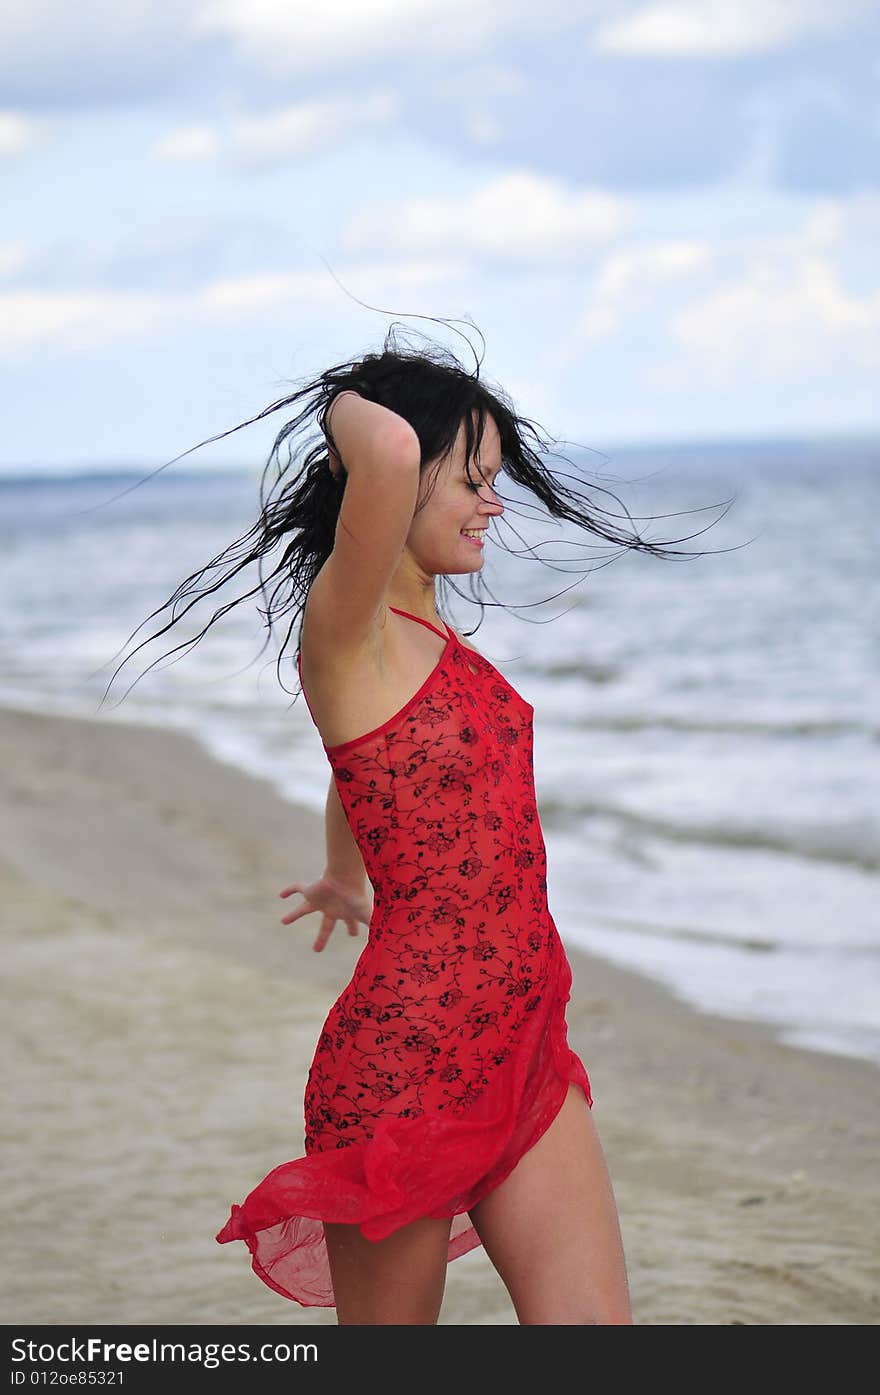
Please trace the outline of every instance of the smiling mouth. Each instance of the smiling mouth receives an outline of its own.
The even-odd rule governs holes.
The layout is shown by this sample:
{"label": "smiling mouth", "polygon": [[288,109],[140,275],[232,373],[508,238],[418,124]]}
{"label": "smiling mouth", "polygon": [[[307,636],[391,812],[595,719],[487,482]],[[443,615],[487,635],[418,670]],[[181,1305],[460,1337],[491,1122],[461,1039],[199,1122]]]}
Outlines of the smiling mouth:
{"label": "smiling mouth", "polygon": [[468,530],[470,531],[461,530],[461,535],[469,542],[473,545],[482,548],[484,535],[486,530]]}

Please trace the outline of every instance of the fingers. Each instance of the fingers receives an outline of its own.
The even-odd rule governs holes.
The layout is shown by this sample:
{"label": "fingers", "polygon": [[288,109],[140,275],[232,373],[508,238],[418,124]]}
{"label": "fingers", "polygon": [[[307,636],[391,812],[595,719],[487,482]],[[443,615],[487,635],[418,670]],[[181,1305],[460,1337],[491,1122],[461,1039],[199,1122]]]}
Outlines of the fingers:
{"label": "fingers", "polygon": [[[310,913],[313,909],[305,899],[303,904],[281,918],[281,924],[288,925],[305,915]],[[304,895],[305,883],[295,882],[279,892],[279,898],[285,898],[297,891]]]}
{"label": "fingers", "polygon": [[323,915],[321,926],[313,948],[315,952],[321,952],[324,948],[330,936],[335,920]]}
{"label": "fingers", "polygon": [[[322,911],[322,922],[313,946],[315,952],[322,952],[328,941],[338,919],[343,919],[351,937],[357,937],[359,932],[358,921],[362,920],[365,924],[369,924],[371,914],[366,908],[361,909],[349,907],[349,914],[343,914],[341,906],[331,910],[325,907]],[[302,904],[285,914],[279,922],[283,925],[290,925],[307,915],[319,910],[319,906],[312,903],[308,898],[309,884],[294,881],[278,893],[280,898],[285,898],[298,891],[304,898]]]}
{"label": "fingers", "polygon": [[[281,924],[288,925],[307,914],[311,913],[313,908],[306,898],[302,904],[284,915],[281,919]],[[278,893],[283,896],[299,888],[300,883],[288,889],[288,892]]]}

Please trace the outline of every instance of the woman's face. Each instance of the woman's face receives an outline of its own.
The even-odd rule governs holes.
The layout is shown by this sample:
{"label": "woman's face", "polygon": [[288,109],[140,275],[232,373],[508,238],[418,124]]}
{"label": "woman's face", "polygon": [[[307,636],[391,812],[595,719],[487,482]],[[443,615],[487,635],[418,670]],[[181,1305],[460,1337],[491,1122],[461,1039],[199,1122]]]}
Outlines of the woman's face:
{"label": "woman's face", "polygon": [[[479,452],[467,468],[465,461],[466,445],[464,422],[460,427],[454,450],[438,469],[430,494],[414,517],[407,539],[407,549],[421,568],[431,574],[461,574],[480,570],[483,560],[483,544],[492,520],[503,512],[503,506],[493,488],[502,464],[500,438],[495,421],[487,415]],[[425,483],[422,490],[426,493],[429,486]]]}

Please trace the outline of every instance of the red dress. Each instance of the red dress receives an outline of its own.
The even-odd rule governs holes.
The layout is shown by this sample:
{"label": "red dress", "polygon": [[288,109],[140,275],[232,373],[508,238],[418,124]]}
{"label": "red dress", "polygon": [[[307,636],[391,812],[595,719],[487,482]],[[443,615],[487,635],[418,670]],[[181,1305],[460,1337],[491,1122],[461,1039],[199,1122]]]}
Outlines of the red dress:
{"label": "red dress", "polygon": [[[449,630],[439,662],[414,696],[381,727],[343,744],[324,748],[375,895],[367,942],[321,1032],[305,1089],[305,1156],[276,1166],[231,1214],[217,1241],[245,1240],[257,1275],[279,1293],[305,1306],[335,1306],[322,1221],[357,1224],[365,1237],[376,1242],[418,1217],[451,1218],[449,1262],[481,1243],[467,1213],[503,1180],[549,1127],[574,1081],[593,1107],[588,1072],[568,1044],[565,1011],[572,980],[566,953],[547,905],[545,848],[537,811],[532,760],[534,710],[487,660],[468,648]],[[391,608],[440,634],[431,623]]]}

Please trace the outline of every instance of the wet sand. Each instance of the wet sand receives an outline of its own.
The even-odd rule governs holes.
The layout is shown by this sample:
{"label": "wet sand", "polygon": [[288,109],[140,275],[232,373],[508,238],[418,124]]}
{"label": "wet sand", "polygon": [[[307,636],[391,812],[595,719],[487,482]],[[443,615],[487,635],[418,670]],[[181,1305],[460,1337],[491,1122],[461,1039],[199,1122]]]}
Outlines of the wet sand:
{"label": "wet sand", "polygon": [[[217,1246],[214,1237],[230,1210],[277,1163],[303,1154],[302,1101],[306,1074],[321,1026],[365,942],[336,931],[323,955],[312,952],[317,916],[282,927],[280,887],[323,867],[323,828],[313,811],[288,804],[267,784],[213,759],[187,736],[130,724],[50,717],[0,709],[0,924],[3,936],[4,1052],[10,1082],[3,1125],[4,1322],[335,1324],[335,1310],[302,1308],[270,1291],[253,1275],[244,1245]],[[595,1111],[620,1210],[636,1324],[874,1324],[880,1317],[880,1072],[869,1063],[781,1046],[768,1029],[694,1013],[661,987],[568,947],[574,978],[568,1037],[590,1072]],[[482,1248],[450,1264],[441,1324],[509,1324],[517,1321],[505,1290]]]}

